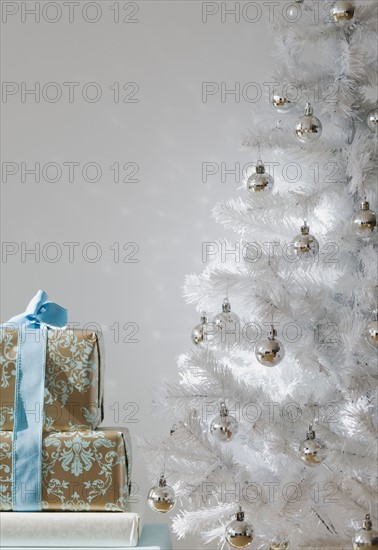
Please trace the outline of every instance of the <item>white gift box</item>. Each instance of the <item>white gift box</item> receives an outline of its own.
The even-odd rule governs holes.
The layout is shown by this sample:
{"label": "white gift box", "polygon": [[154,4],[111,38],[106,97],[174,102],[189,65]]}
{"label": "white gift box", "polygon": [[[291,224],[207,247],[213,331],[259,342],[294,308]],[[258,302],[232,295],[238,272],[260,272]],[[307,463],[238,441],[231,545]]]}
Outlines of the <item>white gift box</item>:
{"label": "white gift box", "polygon": [[77,547],[82,548],[126,548],[135,547],[138,543],[140,531],[140,522],[139,515],[134,513],[112,512],[4,512],[0,514],[1,536],[1,548],[27,548],[31,547],[45,549],[52,548],[56,549],[60,547],[73,549]]}

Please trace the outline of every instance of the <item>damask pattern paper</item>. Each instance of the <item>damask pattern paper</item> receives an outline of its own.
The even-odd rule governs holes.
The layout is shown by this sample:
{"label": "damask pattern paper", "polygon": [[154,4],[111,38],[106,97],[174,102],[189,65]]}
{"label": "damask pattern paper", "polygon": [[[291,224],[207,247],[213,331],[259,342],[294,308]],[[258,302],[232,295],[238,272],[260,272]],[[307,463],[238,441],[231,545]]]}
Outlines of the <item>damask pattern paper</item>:
{"label": "damask pattern paper", "polygon": [[[35,403],[35,419],[44,423],[43,431],[67,431],[81,429],[95,429],[103,419],[103,355],[99,337],[96,332],[79,329],[48,329],[45,377],[45,388],[44,403]],[[17,329],[2,328],[0,330],[0,430],[12,430],[14,418],[14,402],[18,333]]]}
{"label": "damask pattern paper", "polygon": [[[81,431],[46,433],[43,440],[42,461],[42,511],[98,511],[115,512],[128,511],[131,482],[131,442],[128,429],[122,431],[112,430]],[[0,431],[0,511],[12,511],[12,453],[13,433],[8,431]],[[34,489],[26,486],[25,491]]]}

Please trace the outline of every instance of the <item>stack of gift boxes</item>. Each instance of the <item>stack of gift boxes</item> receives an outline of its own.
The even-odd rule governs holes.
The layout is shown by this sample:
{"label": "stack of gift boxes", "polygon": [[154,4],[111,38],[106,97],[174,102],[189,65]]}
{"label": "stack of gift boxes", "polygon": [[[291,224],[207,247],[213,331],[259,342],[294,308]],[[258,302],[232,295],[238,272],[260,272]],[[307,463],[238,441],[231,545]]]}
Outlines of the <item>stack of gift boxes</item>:
{"label": "stack of gift boxes", "polygon": [[[43,512],[63,512],[88,512],[129,512],[129,500],[131,481],[131,444],[128,429],[99,429],[104,414],[103,393],[104,360],[101,341],[97,333],[85,330],[66,328],[65,315],[54,327],[54,307],[49,305],[46,294],[40,291],[23,314],[2,325],[0,331],[0,511],[5,512]],[[134,533],[138,531],[136,514],[125,514]],[[35,382],[42,368],[40,389]],[[130,516],[136,517],[130,524]],[[48,313],[52,319],[45,318]]]}

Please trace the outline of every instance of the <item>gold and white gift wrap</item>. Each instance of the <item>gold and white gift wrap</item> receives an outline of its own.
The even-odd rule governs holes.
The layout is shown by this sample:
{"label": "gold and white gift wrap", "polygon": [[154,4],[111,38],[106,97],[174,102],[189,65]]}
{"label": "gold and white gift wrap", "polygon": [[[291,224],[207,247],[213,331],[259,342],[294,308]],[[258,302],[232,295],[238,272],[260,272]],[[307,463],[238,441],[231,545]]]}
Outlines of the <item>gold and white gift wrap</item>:
{"label": "gold and white gift wrap", "polygon": [[[44,433],[42,448],[42,515],[45,511],[90,512],[96,511],[113,512],[129,511],[129,500],[131,484],[131,459],[132,455],[130,435],[127,429],[120,431],[116,429],[95,430],[49,433]],[[12,511],[12,457],[13,433],[9,431],[0,431],[0,511]],[[32,491],[34,487],[25,487],[25,491]]]}
{"label": "gold and white gift wrap", "polygon": [[97,512],[85,513],[49,513],[12,512],[8,513],[0,513],[1,535],[1,547],[34,547],[38,548],[59,546],[68,547],[92,548],[97,547],[135,547],[138,543],[140,527],[139,516],[135,513],[124,513],[112,514]]}
{"label": "gold and white gift wrap", "polygon": [[[44,403],[36,403],[34,412],[36,420],[43,422],[43,431],[63,431],[79,429],[95,429],[103,419],[103,372],[104,368],[102,339],[96,331],[76,328],[49,329],[46,344],[45,386],[44,397]],[[14,416],[14,403],[16,376],[16,367],[18,343],[18,329],[10,327],[0,327],[0,430],[13,430]]]}

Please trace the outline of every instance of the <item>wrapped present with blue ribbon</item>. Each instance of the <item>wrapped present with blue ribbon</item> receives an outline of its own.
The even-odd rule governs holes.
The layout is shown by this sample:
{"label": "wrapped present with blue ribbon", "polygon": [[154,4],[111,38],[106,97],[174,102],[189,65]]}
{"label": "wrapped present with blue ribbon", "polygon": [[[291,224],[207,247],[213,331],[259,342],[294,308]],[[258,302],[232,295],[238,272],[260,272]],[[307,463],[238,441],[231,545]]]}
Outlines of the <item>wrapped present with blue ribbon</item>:
{"label": "wrapped present with blue ribbon", "polygon": [[0,326],[0,430],[13,430],[12,475],[12,510],[17,511],[40,510],[42,506],[41,494],[32,495],[28,498],[20,498],[25,486],[33,486],[40,493],[42,480],[42,431],[67,431],[93,429],[99,425],[103,417],[103,371],[101,347],[99,335],[94,331],[67,328],[67,310],[51,301],[45,292],[39,291],[26,308],[25,312],[12,318]]}
{"label": "wrapped present with blue ribbon", "polygon": [[31,511],[42,512],[129,512],[131,484],[132,451],[130,435],[128,429],[100,428],[96,430],[56,432],[43,433],[40,457],[38,444],[32,443],[32,449],[27,450],[23,446],[23,441],[18,440],[18,446],[14,446],[14,434],[10,431],[0,431],[0,511],[9,512]]}
{"label": "wrapped present with blue ribbon", "polygon": [[102,339],[98,331],[67,327],[67,310],[56,304],[47,300],[47,294],[40,290],[29,304],[25,312],[12,318],[0,326],[0,430],[13,430],[16,419],[15,409],[20,418],[29,415],[29,420],[33,418],[34,423],[43,421],[43,431],[63,431],[81,429],[95,429],[103,419],[103,374],[104,368]]}

